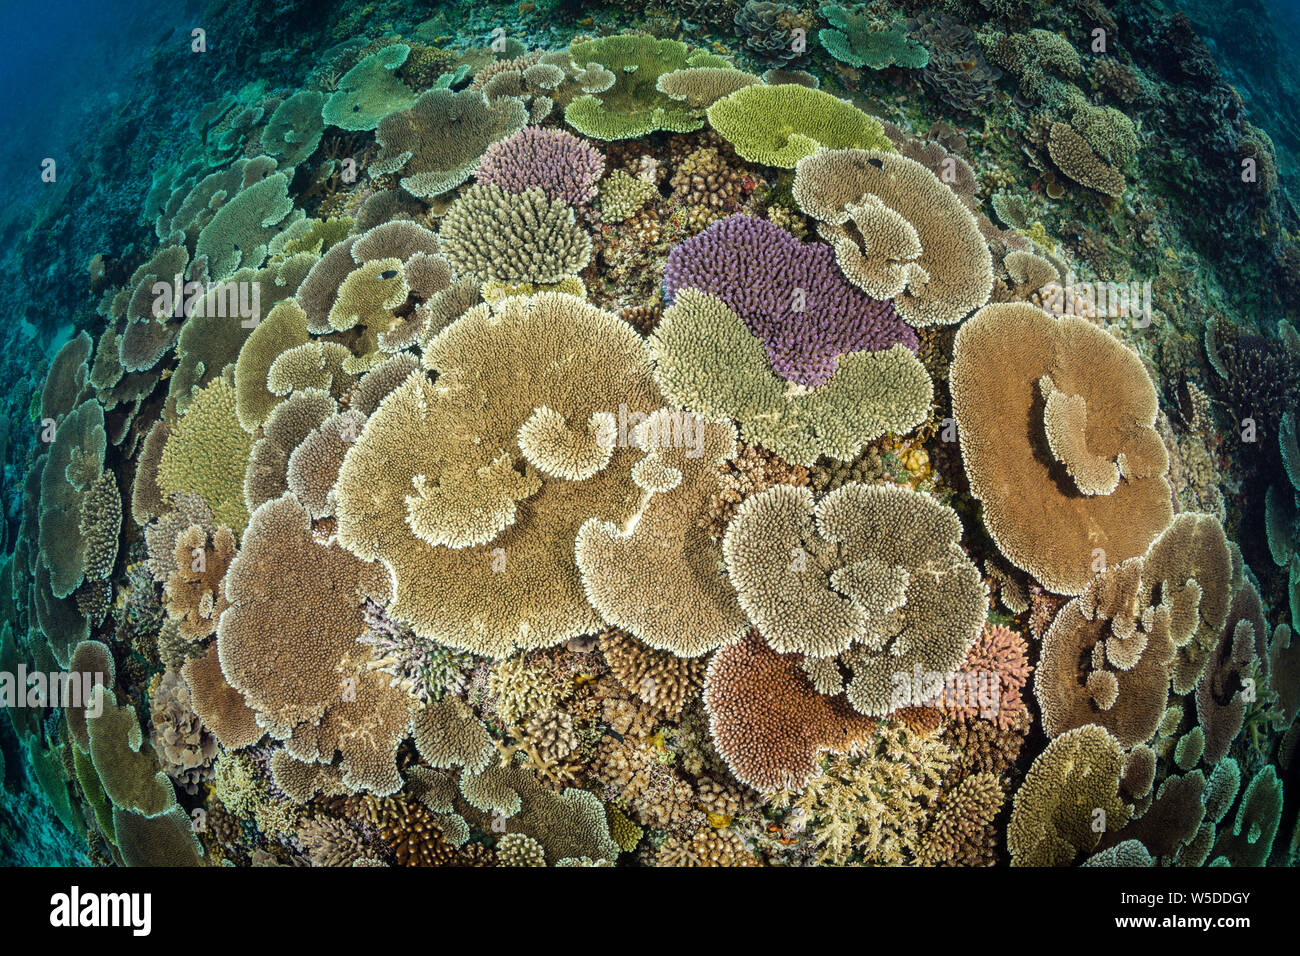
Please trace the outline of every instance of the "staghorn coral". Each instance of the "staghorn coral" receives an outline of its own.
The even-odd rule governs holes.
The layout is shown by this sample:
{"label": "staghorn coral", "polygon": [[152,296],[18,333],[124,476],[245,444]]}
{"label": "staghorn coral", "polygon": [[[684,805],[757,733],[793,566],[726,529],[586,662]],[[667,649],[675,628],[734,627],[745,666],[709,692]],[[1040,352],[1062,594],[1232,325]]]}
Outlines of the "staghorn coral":
{"label": "staghorn coral", "polygon": [[803,792],[792,799],[787,795],[778,795],[778,805],[792,805],[815,849],[817,862],[834,864],[899,865],[918,861],[925,851],[924,831],[936,808],[941,790],[940,785],[955,756],[941,740],[914,735],[900,726],[884,726],[859,757],[834,756],[827,760],[825,773],[814,779]]}
{"label": "staghorn coral", "polygon": [[375,659],[367,666],[393,676],[393,685],[402,687],[412,696],[424,702],[439,700],[448,693],[457,693],[464,689],[466,672],[471,668],[475,660],[472,655],[433,645],[416,637],[409,629],[390,619],[381,607],[368,599],[365,604],[366,631],[358,638],[359,642],[370,647]]}
{"label": "staghorn coral", "polygon": [[[963,325],[957,334],[950,382],[963,460],[973,494],[983,502],[985,525],[1004,556],[1057,593],[1080,594],[1096,569],[1139,555],[1172,520],[1171,491],[1165,476],[1169,459],[1154,427],[1157,405],[1153,384],[1137,356],[1112,336],[1083,319],[1067,315],[1058,321],[1032,305],[1016,303],[987,305]],[[1053,392],[1081,397],[1087,408],[1086,446],[1094,456],[1113,463],[1121,476],[1115,491],[1107,495],[1083,495],[1052,454],[1043,429],[1023,427],[1026,414],[1032,423],[1044,419],[1041,379],[1049,376]],[[1019,418],[1008,413],[1010,408],[1022,408]]]}

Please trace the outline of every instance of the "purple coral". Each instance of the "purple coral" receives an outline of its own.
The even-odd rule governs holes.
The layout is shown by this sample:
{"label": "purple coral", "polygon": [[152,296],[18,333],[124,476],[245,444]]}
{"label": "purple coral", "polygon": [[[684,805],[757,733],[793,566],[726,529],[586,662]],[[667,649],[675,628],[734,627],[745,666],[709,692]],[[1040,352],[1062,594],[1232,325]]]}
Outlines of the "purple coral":
{"label": "purple coral", "polygon": [[529,126],[488,147],[475,174],[479,183],[496,184],[509,193],[521,193],[530,188],[540,187],[549,199],[563,201],[572,206],[580,206],[590,201],[596,193],[596,184],[604,171],[604,156],[583,140],[563,130]]}
{"label": "purple coral", "polygon": [[669,255],[664,280],[665,297],[670,303],[679,288],[693,287],[718,297],[741,317],[751,332],[762,342],[774,370],[784,378],[809,387],[824,384],[833,375],[838,355],[863,350],[878,351],[900,343],[914,351],[919,347],[915,333],[898,317],[890,301],[872,299],[848,283],[837,267],[832,248],[822,243],[805,243],[769,221],[741,215],[718,221],[700,234],[676,246]]}

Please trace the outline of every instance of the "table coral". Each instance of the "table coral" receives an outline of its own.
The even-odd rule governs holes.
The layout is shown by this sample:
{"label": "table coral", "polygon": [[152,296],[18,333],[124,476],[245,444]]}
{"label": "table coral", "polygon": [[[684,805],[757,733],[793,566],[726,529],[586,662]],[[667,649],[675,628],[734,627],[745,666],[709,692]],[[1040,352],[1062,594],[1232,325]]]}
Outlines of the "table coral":
{"label": "table coral", "polygon": [[[994,304],[983,308],[958,331],[950,379],[961,450],[973,494],[984,502],[984,522],[1005,556],[1058,593],[1079,593],[1089,584],[1099,555],[1109,566],[1142,553],[1172,519],[1171,492],[1164,475],[1169,459],[1154,427],[1157,405],[1153,383],[1135,353],[1088,321],[1070,316],[1058,320],[1028,304]],[[1052,391],[1082,397],[1087,407],[1086,443],[1091,453],[1114,463],[1121,477],[1113,494],[1083,494],[1072,476],[1059,481],[1055,472],[1065,466],[1053,457],[1043,425],[1027,430],[1006,413],[1011,406],[1042,423],[1044,404],[1040,383],[1045,375],[1051,378]]]}
{"label": "table coral", "polygon": [[[620,407],[645,413],[661,405],[649,374],[649,358],[636,331],[614,316],[562,293],[543,293],[529,298],[509,297],[495,316],[487,306],[477,306],[430,341],[423,362],[440,372],[437,388],[416,372],[384,401],[346,456],[336,490],[340,540],[358,556],[385,561],[397,583],[394,611],[423,635],[470,650],[498,655],[516,647],[542,647],[597,629],[599,623],[583,595],[572,549],[577,530],[590,517],[624,524],[640,509],[640,492],[630,472],[641,454],[631,447],[615,447],[605,466],[581,482],[552,478],[519,448],[519,431],[543,405],[564,416],[567,429],[585,429],[596,414],[618,415]],[[553,367],[571,367],[580,378],[560,384],[548,372]],[[445,583],[431,588],[431,574]],[[496,379],[502,386],[478,387]]]}
{"label": "table coral", "polygon": [[672,305],[680,290],[692,288],[717,297],[744,319],[748,329],[759,338],[773,368],[785,378],[802,386],[822,386],[832,377],[838,356],[865,350],[882,351],[897,343],[915,350],[916,338],[898,319],[888,301],[873,300],[848,284],[833,264],[830,247],[820,243],[803,243],[781,228],[765,220],[734,215],[675,247],[669,255],[664,278],[665,299]]}
{"label": "table coral", "polygon": [[818,148],[836,149],[853,148],[892,151],[892,147],[879,122],[850,104],[823,91],[796,84],[775,86],[753,85],[742,88],[712,104],[707,111],[710,124],[729,142],[744,159],[763,165],[794,168],[799,160],[816,152]]}

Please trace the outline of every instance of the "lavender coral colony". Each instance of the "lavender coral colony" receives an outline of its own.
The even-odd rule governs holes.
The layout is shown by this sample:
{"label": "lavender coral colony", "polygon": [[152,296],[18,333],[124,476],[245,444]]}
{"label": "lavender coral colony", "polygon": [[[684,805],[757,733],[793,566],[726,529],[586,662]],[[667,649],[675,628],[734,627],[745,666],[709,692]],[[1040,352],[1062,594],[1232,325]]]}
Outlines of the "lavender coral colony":
{"label": "lavender coral colony", "polygon": [[[245,4],[214,5],[206,35],[225,44],[117,102],[43,185],[27,226],[8,226],[7,328],[0,577],[0,843],[6,862],[211,866],[1276,865],[1296,862],[1300,680],[1299,228],[1289,194],[1297,148],[1293,97],[1233,90],[1188,17],[1134,4],[812,4],[671,0],[649,12],[601,4],[431,5],[384,0],[259,27]],[[77,693],[31,696],[8,676],[23,673]]]}

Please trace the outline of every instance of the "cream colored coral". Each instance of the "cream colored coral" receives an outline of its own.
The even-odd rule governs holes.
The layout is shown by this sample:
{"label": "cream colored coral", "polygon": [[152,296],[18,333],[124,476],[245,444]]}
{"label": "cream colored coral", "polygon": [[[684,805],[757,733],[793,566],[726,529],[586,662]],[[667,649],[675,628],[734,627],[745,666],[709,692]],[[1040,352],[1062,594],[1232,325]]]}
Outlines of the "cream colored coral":
{"label": "cream colored coral", "polygon": [[819,232],[835,245],[839,262],[851,281],[865,280],[864,290],[890,292],[899,315],[914,326],[956,323],[988,300],[993,280],[991,256],[973,215],[957,195],[925,165],[903,156],[876,150],[822,150],[798,161],[793,194],[802,211],[819,221]]}

